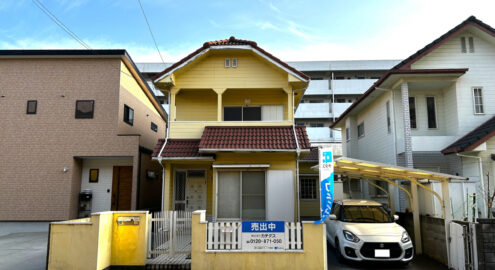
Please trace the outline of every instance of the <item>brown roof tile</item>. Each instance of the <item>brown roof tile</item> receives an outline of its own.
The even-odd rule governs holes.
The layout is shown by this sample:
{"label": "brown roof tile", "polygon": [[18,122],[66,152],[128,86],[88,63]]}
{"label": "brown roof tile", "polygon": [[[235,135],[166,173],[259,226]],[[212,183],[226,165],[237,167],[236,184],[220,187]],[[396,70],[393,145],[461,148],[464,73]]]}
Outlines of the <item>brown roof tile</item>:
{"label": "brown roof tile", "polygon": [[152,157],[157,157],[161,150],[163,146],[163,144],[165,140],[166,139],[159,139],[157,144],[154,149],[152,155]]}
{"label": "brown roof tile", "polygon": [[[201,149],[248,149],[271,150],[296,150],[296,144],[293,131],[291,126],[236,126],[232,127],[218,126],[207,126],[204,130],[199,147]],[[301,149],[309,149],[309,141],[304,127],[297,127],[296,132]]]}
{"label": "brown roof tile", "polygon": [[173,70],[194,57],[199,54],[204,50],[212,46],[239,45],[248,45],[257,50],[269,58],[286,68],[298,75],[306,80],[309,80],[309,76],[299,71],[266,51],[259,47],[256,42],[247,40],[237,39],[232,36],[228,39],[220,40],[205,42],[202,47],[199,48],[190,54],[185,57],[164,70],[152,78],[154,81],[170,71]]}
{"label": "brown roof tile", "polygon": [[319,161],[318,152],[319,154],[318,148],[314,147],[316,148],[311,148],[310,152],[305,156],[300,160],[302,161],[312,161],[317,162]]}
{"label": "brown roof tile", "polygon": [[[168,139],[164,149],[161,154],[161,157],[200,157],[198,150],[200,139]],[[155,152],[158,147],[162,148],[164,140],[159,140],[154,152]],[[159,151],[156,155],[158,155]]]}

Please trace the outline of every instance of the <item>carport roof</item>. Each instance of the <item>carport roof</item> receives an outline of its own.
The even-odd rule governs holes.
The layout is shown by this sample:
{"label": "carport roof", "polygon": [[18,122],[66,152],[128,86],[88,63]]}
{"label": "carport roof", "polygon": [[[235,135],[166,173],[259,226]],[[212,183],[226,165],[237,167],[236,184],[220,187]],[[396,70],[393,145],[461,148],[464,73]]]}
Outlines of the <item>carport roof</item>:
{"label": "carport roof", "polygon": [[[427,179],[440,181],[459,180],[467,180],[467,178],[459,176],[422,170],[399,166],[356,159],[345,157],[335,159],[334,164],[334,172],[337,174],[347,175],[351,177],[366,177],[378,179],[382,177],[385,177],[393,179],[406,179],[410,178],[417,179]],[[318,165],[312,167],[313,169],[318,170]]]}

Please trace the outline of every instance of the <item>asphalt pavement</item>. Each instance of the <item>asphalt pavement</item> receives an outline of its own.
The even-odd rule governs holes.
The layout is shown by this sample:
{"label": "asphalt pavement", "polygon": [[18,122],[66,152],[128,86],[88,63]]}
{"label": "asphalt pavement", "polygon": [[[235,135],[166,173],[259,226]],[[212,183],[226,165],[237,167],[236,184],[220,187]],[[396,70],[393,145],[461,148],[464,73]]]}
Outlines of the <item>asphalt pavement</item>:
{"label": "asphalt pavement", "polygon": [[14,269],[25,270],[42,270],[46,269],[46,257],[48,233],[48,223],[31,223],[9,222],[0,222],[0,270],[10,270]]}
{"label": "asphalt pavement", "polygon": [[339,263],[336,257],[335,251],[331,245],[327,243],[327,252],[328,270],[345,270],[368,269],[405,270],[445,270],[449,269],[445,265],[441,264],[426,256],[417,256],[407,265],[402,265],[394,263],[383,263],[369,262],[361,263],[349,262]]}

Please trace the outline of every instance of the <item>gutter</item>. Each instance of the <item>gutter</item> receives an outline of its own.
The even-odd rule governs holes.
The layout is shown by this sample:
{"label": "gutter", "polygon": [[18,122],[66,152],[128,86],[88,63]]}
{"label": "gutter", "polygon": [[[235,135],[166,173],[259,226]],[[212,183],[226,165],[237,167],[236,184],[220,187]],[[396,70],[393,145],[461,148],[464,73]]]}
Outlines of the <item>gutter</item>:
{"label": "gutter", "polygon": [[[165,196],[165,171],[166,169],[162,162],[163,158],[162,153],[165,147],[169,137],[170,123],[170,116],[166,122],[166,136],[164,142],[160,151],[156,159],[154,159],[158,161],[162,168],[162,187],[161,206],[161,210],[164,211],[165,207],[165,200],[164,202]],[[168,96],[167,96],[169,108],[169,114],[171,109],[170,100],[170,91],[168,90],[164,90],[168,92]]]}
{"label": "gutter", "polygon": [[293,123],[292,128],[296,144],[296,186],[297,206],[297,221],[300,221],[300,194],[299,185],[299,163],[300,153],[301,153],[299,145],[296,131],[295,126],[295,122],[294,97],[294,92],[300,89],[293,89],[292,94],[292,105],[293,113],[292,111],[293,117]]}

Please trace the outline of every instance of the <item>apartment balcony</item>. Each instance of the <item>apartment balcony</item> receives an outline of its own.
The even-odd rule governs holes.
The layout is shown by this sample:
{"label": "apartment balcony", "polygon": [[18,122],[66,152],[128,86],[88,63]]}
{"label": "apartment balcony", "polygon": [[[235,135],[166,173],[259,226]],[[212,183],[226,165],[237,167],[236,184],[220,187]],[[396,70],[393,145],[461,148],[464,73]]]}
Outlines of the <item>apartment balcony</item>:
{"label": "apartment balcony", "polygon": [[330,104],[328,103],[302,103],[301,105],[300,103],[295,114],[295,118],[329,118],[333,117],[330,111]]}
{"label": "apartment balcony", "polygon": [[350,94],[354,95],[357,94],[361,94],[363,93],[370,88],[372,84],[377,80],[373,79],[350,79],[348,80],[333,80],[332,83],[332,87],[335,95],[345,95]]}
{"label": "apartment balcony", "polygon": [[330,95],[331,93],[330,89],[329,88],[329,81],[327,80],[311,80],[304,94],[305,96],[310,95]]}
{"label": "apartment balcony", "polygon": [[[295,118],[327,118],[338,117],[353,103],[334,103],[332,108],[331,104],[327,103],[303,103],[299,105],[299,106],[295,114]],[[334,114],[332,114],[332,109],[334,110]]]}
{"label": "apartment balcony", "polygon": [[335,131],[333,133],[329,127],[306,127],[306,129],[310,142],[314,143],[317,142],[341,142],[341,132]]}
{"label": "apartment balcony", "polygon": [[350,107],[352,103],[334,103],[333,105],[334,115],[332,115],[336,118],[340,116],[346,109]]}

